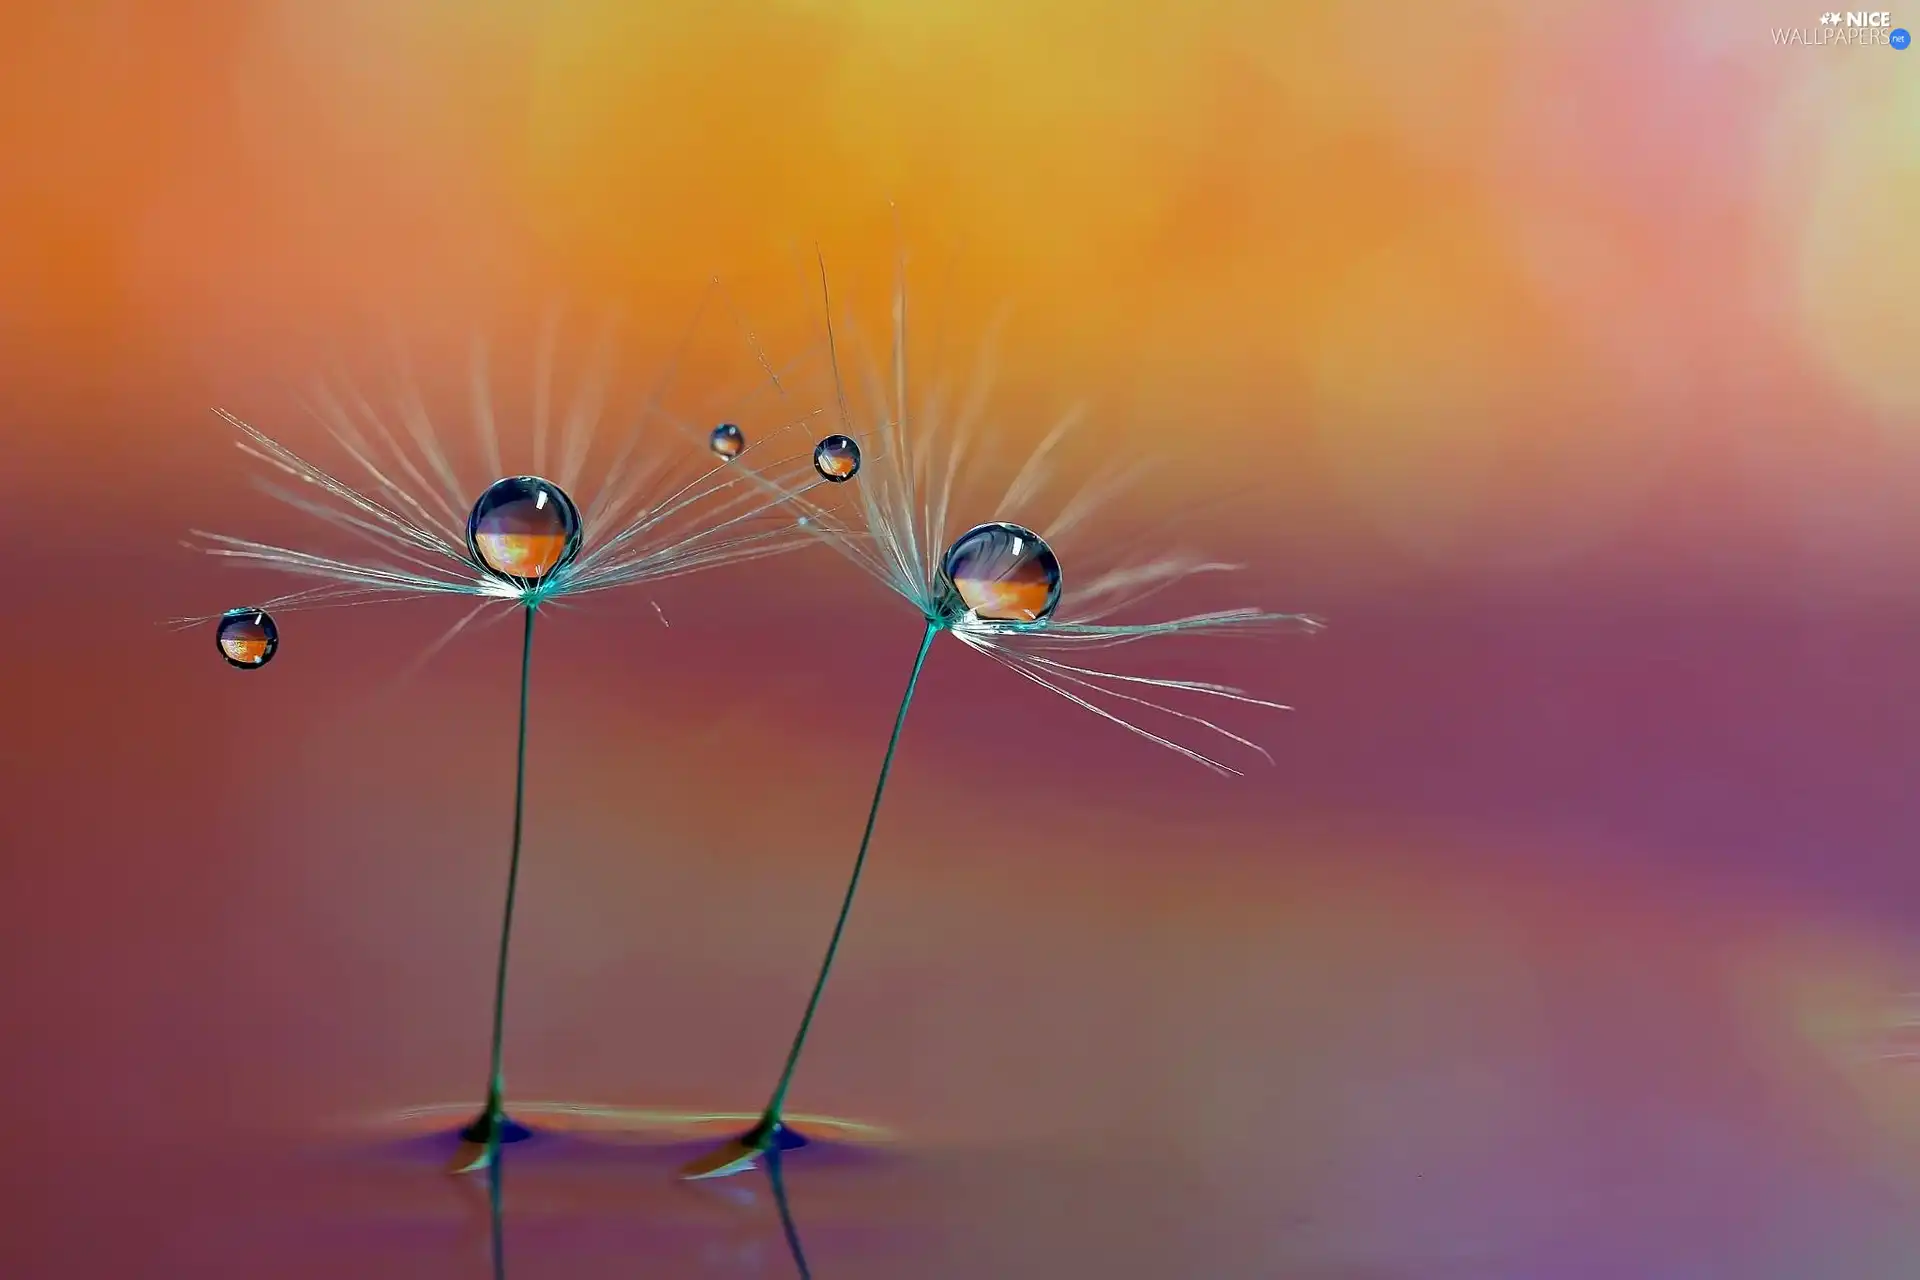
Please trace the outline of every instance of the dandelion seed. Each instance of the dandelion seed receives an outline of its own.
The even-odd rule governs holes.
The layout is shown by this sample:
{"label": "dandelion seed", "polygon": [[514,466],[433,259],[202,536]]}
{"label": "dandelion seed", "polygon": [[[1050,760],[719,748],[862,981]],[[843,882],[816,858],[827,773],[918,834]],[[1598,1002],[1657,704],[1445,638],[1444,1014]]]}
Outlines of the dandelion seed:
{"label": "dandelion seed", "polygon": [[[1148,621],[1121,621],[1124,611],[1182,582],[1235,567],[1196,557],[1168,555],[1087,577],[1071,596],[1062,589],[1062,563],[1052,541],[1077,534],[1125,477],[1104,477],[1064,503],[1049,523],[1011,523],[1052,480],[1054,452],[1077,417],[1071,414],[1053,428],[997,501],[976,509],[989,520],[949,538],[949,512],[973,497],[958,490],[972,432],[985,413],[989,370],[982,367],[950,416],[943,388],[910,405],[904,267],[895,282],[891,368],[869,374],[865,433],[875,455],[858,488],[856,523],[796,498],[804,526],[916,609],[925,624],[884,752],[853,868],[823,960],[774,1091],[757,1124],[737,1139],[682,1169],[683,1178],[721,1177],[753,1166],[755,1158],[806,1144],[786,1122],[787,1096],[845,931],[909,710],[935,639],[943,632],[1084,710],[1224,776],[1239,770],[1175,735],[1188,730],[1268,758],[1254,742],[1175,702],[1213,702],[1280,710],[1288,708],[1224,685],[1127,673],[1084,665],[1079,652],[1128,646],[1163,637],[1318,629],[1320,623],[1305,615],[1241,608]],[[833,307],[822,262],[820,276],[836,408],[842,429],[854,439],[856,411],[840,368]],[[1158,730],[1139,722],[1142,715],[1158,716],[1172,725]]]}
{"label": "dandelion seed", "polygon": [[[317,581],[318,585],[219,616],[222,654],[237,666],[264,666],[278,642],[268,610],[357,605],[440,596],[477,598],[481,605],[453,625],[436,650],[492,604],[520,610],[523,619],[512,834],[494,990],[489,1080],[481,1112],[461,1131],[470,1148],[455,1167],[464,1171],[492,1165],[500,1145],[528,1135],[506,1112],[502,1054],[508,962],[524,829],[528,699],[534,622],[542,607],[576,597],[741,563],[811,545],[814,536],[794,524],[791,503],[828,484],[811,465],[816,413],[791,414],[773,368],[764,369],[775,398],[758,412],[769,423],[751,449],[738,425],[727,426],[733,446],[719,464],[703,458],[684,431],[668,433],[652,451],[640,449],[642,429],[662,416],[658,408],[679,360],[636,415],[639,423],[620,447],[594,466],[593,431],[604,397],[605,369],[589,374],[560,427],[558,483],[531,474],[497,478],[501,453],[482,348],[476,347],[473,412],[483,461],[492,473],[485,487],[465,488],[417,390],[405,385],[394,399],[399,431],[367,396],[323,384],[308,406],[361,477],[357,487],[232,414],[215,411],[241,435],[241,450],[296,484],[262,481],[267,494],[314,519],[343,542],[374,548],[377,555],[302,549],[195,530],[196,548],[227,561]],[[538,359],[534,453],[545,454],[554,329]],[[601,478],[599,491],[583,515],[566,490],[588,472]]]}
{"label": "dandelion seed", "polygon": [[218,647],[224,660],[236,668],[252,670],[264,667],[275,655],[278,645],[278,631],[272,619],[263,609],[243,607],[227,611],[219,618],[216,633]]}

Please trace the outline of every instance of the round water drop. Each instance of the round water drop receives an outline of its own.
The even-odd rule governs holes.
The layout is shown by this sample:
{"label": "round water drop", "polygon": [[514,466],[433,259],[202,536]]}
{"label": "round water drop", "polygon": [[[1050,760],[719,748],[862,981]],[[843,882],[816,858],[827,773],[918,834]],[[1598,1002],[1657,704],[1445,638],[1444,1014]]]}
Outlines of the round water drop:
{"label": "round water drop", "polygon": [[277,626],[264,610],[250,607],[227,610],[218,620],[217,641],[222,658],[234,667],[248,670],[262,668],[273,658],[278,646]]}
{"label": "round water drop", "polygon": [[813,457],[814,466],[820,475],[829,482],[840,483],[852,479],[859,471],[861,464],[861,453],[856,440],[844,435],[832,435],[820,441],[816,447]]}
{"label": "round water drop", "polygon": [[723,459],[732,459],[742,452],[746,443],[744,434],[738,425],[730,423],[722,423],[713,429],[709,438],[709,445],[713,453]]}
{"label": "round water drop", "polygon": [[573,502],[557,485],[535,476],[514,476],[494,482],[477,501],[467,523],[468,552],[488,573],[523,588],[536,587],[578,556],[582,541],[582,520]]}
{"label": "round water drop", "polygon": [[941,563],[944,576],[965,608],[984,620],[1024,623],[1043,622],[1053,614],[1061,597],[1061,567],[1055,554],[1043,539],[1023,526],[1002,522],[979,525],[960,536],[950,547]]}

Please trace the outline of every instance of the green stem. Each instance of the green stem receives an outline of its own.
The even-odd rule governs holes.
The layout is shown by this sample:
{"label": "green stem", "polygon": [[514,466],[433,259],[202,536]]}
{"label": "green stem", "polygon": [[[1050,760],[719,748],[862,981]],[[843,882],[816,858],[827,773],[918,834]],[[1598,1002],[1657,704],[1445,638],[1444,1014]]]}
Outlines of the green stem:
{"label": "green stem", "polygon": [[503,1031],[510,942],[521,859],[525,788],[531,648],[536,610],[530,603],[525,610],[520,684],[512,838],[502,931],[499,946],[493,1007],[489,1083],[484,1118],[487,1122],[489,1155],[497,1157],[504,1117]]}
{"label": "green stem", "polygon": [[773,1142],[773,1134],[782,1121],[789,1088],[837,954],[868,855],[869,846],[906,718],[933,641],[942,628],[930,619],[918,650],[885,752],[854,866],[823,962],[773,1096],[750,1138],[756,1145]]}

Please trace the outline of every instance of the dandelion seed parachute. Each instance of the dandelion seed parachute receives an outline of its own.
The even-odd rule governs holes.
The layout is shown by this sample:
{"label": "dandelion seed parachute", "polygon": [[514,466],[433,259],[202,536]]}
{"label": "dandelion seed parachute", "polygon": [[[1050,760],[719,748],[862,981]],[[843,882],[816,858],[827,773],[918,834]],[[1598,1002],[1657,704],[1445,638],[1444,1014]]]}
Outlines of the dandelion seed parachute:
{"label": "dandelion seed parachute", "polygon": [[1077,533],[1115,486],[1115,476],[1067,501],[1049,522],[1012,523],[1052,479],[1053,454],[1075,419],[1071,414],[1051,431],[999,499],[976,508],[991,520],[950,538],[949,513],[956,505],[964,459],[987,403],[987,369],[980,369],[950,416],[942,388],[919,403],[910,399],[904,269],[895,284],[891,368],[870,374],[864,415],[858,413],[841,373],[834,333],[837,321],[822,262],[820,276],[837,411],[843,431],[853,436],[856,416],[865,421],[861,438],[874,442],[874,465],[863,472],[853,522],[796,497],[805,527],[913,607],[925,624],[884,753],[851,873],[828,946],[777,1083],[758,1123],[734,1141],[682,1168],[683,1178],[726,1177],[805,1142],[786,1122],[786,1101],[857,893],[903,729],[934,641],[943,632],[1093,714],[1224,776],[1239,772],[1213,756],[1136,722],[1139,711],[1160,715],[1265,757],[1257,744],[1200,715],[1168,704],[1181,696],[1283,711],[1288,708],[1224,685],[1109,671],[1066,659],[1079,651],[1132,645],[1163,637],[1319,629],[1317,619],[1245,607],[1139,623],[1115,620],[1124,611],[1178,584],[1235,566],[1175,554],[1093,575],[1071,597],[1063,590],[1061,561],[1051,541]]}
{"label": "dandelion seed parachute", "polygon": [[[316,581],[317,585],[220,617],[225,629],[241,611],[271,628],[267,611],[461,595],[479,602],[434,645],[435,651],[485,611],[519,611],[523,619],[513,832],[494,995],[489,1081],[482,1110],[462,1134],[471,1145],[455,1168],[476,1170],[494,1162],[499,1146],[528,1134],[507,1115],[501,1056],[509,952],[523,832],[528,692],[535,616],[545,605],[797,550],[814,540],[794,522],[791,501],[829,483],[811,467],[812,413],[795,414],[778,401],[763,416],[773,420],[752,448],[736,426],[737,450],[718,463],[688,449],[685,431],[658,432],[661,400],[679,362],[649,395],[624,443],[596,462],[593,432],[604,402],[605,368],[587,376],[560,429],[557,482],[526,474],[501,476],[501,443],[494,434],[490,382],[480,353],[473,368],[474,421],[490,483],[468,487],[412,383],[402,386],[389,413],[353,389],[323,383],[308,406],[361,478],[357,486],[231,414],[219,415],[241,435],[241,450],[295,484],[262,482],[268,495],[326,527],[348,550],[310,550],[198,530],[189,545],[229,562]],[[547,452],[548,387],[543,376],[536,407],[533,449],[536,469]],[[567,492],[588,473],[602,482],[583,514]],[[769,382],[777,393],[780,379],[748,333]],[[352,544],[373,547],[376,555],[354,554]],[[649,426],[661,437],[643,449]]]}

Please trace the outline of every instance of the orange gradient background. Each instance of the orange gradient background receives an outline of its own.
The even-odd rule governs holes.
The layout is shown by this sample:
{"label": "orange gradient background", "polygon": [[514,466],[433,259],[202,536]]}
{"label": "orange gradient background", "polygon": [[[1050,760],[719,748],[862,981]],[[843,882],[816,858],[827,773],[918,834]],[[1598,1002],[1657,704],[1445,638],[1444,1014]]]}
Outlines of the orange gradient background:
{"label": "orange gradient background", "polygon": [[[1276,757],[1239,780],[1219,780],[944,643],[935,651],[795,1105],[888,1125],[915,1155],[888,1213],[828,1212],[835,1185],[796,1174],[801,1227],[821,1222],[816,1267],[847,1275],[1913,1275],[1920,1116],[1885,1022],[1920,967],[1914,952],[1920,521],[1919,54],[1776,47],[1769,29],[1814,21],[1778,0],[1426,6],[1118,3],[228,3],[15,5],[0,20],[0,387],[9,561],[0,824],[0,1081],[14,1107],[0,1266],[5,1275],[478,1274],[456,1192],[404,1175],[310,1183],[301,1158],[325,1126],[424,1102],[478,1101],[510,801],[515,628],[495,627],[412,664],[457,615],[434,602],[284,615],[273,666],[243,679],[163,619],[252,603],[302,584],[232,569],[178,547],[192,527],[307,543],[312,525],[253,494],[215,404],[326,458],[287,390],[332,362],[372,377],[405,345],[449,435],[464,435],[467,338],[524,386],[540,316],[567,305],[563,363],[583,360],[608,309],[635,378],[665,363],[715,273],[731,291],[682,387],[690,415],[756,374],[743,334],[796,357],[818,330],[815,245],[877,341],[896,245],[907,245],[928,375],[965,372],[968,343],[1010,302],[993,424],[1009,467],[1077,400],[1091,408],[1067,462],[1150,461],[1149,483],[1108,515],[1116,560],[1156,528],[1248,570],[1173,603],[1311,610],[1332,624],[1312,640],[1143,646],[1138,670],[1240,684],[1299,710],[1232,719]],[[559,613],[536,642],[529,831],[508,1037],[515,1095],[750,1109],[769,1086],[831,919],[916,630],[904,607],[829,555],[807,553]],[[646,1179],[519,1238],[524,1274],[629,1274],[667,1199]],[[501,399],[508,470],[527,417]]]}

